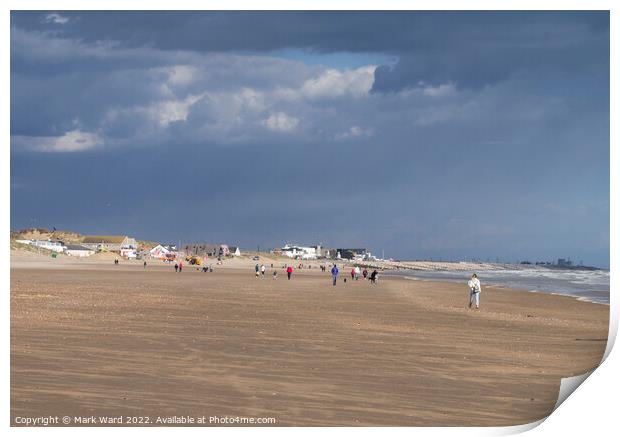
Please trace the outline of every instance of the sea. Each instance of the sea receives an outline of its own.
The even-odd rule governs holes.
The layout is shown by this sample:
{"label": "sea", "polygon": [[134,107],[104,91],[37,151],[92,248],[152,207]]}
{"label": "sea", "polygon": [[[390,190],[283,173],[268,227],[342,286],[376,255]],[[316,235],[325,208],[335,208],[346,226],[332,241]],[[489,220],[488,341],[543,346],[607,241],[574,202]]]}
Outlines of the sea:
{"label": "sea", "polygon": [[[543,267],[520,267],[512,269],[482,270],[476,272],[483,286],[483,293],[485,284],[530,291],[572,296],[581,300],[609,305],[610,299],[610,274],[609,270],[552,269]],[[461,282],[465,286],[470,277],[472,272],[449,270],[433,271],[411,270],[400,270],[398,271],[385,272],[386,274],[402,276],[412,279],[425,280],[436,280],[454,282]]]}

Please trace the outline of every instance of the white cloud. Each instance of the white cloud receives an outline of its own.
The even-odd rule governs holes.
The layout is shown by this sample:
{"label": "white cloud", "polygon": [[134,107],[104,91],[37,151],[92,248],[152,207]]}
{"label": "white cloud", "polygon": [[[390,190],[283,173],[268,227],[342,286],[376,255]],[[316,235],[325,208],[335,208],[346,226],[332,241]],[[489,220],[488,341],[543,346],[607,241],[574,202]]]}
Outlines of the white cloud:
{"label": "white cloud", "polygon": [[305,81],[301,89],[302,94],[309,98],[332,97],[347,95],[358,97],[364,96],[368,94],[372,88],[374,81],[374,73],[377,66],[366,66],[353,70],[342,70],[330,69],[325,71],[317,77]]}
{"label": "white cloud", "polygon": [[69,20],[69,18],[67,17],[62,16],[56,13],[51,13],[53,14],[48,14],[45,18],[46,23],[62,24],[66,24]]}
{"label": "white cloud", "polygon": [[453,83],[447,83],[446,84],[442,84],[435,87],[431,86],[427,86],[423,88],[423,95],[431,97],[443,97],[452,95],[456,94],[456,89]]}
{"label": "white cloud", "polygon": [[76,152],[88,150],[103,145],[103,140],[98,134],[86,132],[77,129],[65,133],[61,136],[12,136],[11,139],[12,146],[44,152]]}
{"label": "white cloud", "polygon": [[294,131],[297,127],[299,123],[299,119],[288,115],[284,113],[280,112],[275,114],[270,115],[263,123],[269,130],[280,132],[289,132]]}
{"label": "white cloud", "polygon": [[357,138],[368,137],[372,135],[372,129],[364,129],[358,126],[352,126],[346,131],[335,135],[335,140],[344,140],[348,139]]}
{"label": "white cloud", "polygon": [[[176,65],[176,66],[165,68],[164,70],[168,77],[168,83],[173,86],[185,86],[191,84],[196,81],[201,73],[199,69],[193,66],[189,65]],[[202,74],[204,75],[204,71]]]}
{"label": "white cloud", "polygon": [[166,127],[173,122],[186,120],[191,106],[204,97],[207,94],[202,94],[200,95],[188,95],[185,99],[175,100],[168,100],[156,103],[147,108],[146,110],[150,117],[158,122],[160,126]]}

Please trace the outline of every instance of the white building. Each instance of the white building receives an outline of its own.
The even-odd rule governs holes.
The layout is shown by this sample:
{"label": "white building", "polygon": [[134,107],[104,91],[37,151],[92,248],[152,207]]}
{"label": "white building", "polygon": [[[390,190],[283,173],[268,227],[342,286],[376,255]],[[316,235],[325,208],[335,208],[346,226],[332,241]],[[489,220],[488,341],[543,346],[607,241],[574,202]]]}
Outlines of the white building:
{"label": "white building", "polygon": [[120,251],[120,256],[125,258],[132,259],[136,259],[137,257],[137,250],[134,248],[121,248]]}
{"label": "white building", "polygon": [[65,253],[70,256],[81,257],[87,257],[95,253],[95,251],[87,247],[80,245],[76,245],[68,244],[65,249]]}
{"label": "white building", "polygon": [[62,253],[66,247],[61,241],[43,240],[15,240],[17,243],[33,245],[34,246],[39,247],[56,252]]}
{"label": "white building", "polygon": [[319,255],[320,251],[320,246],[315,247],[311,247],[294,245],[290,245],[287,243],[281,250],[282,254],[290,258],[297,259],[317,259]]}
{"label": "white building", "polygon": [[119,252],[123,249],[137,249],[137,243],[135,239],[127,236],[85,236],[82,242],[83,245],[97,251],[106,251]]}

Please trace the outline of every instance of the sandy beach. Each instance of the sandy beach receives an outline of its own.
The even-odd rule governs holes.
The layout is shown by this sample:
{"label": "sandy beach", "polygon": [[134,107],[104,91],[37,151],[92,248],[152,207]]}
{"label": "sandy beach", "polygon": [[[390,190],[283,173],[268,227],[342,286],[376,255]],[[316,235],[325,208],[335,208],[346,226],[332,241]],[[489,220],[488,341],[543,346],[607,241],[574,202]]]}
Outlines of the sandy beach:
{"label": "sandy beach", "polygon": [[171,266],[151,262],[144,270],[140,262],[113,265],[108,259],[53,262],[37,255],[12,253],[11,280],[11,418],[49,416],[149,416],[152,425],[157,416],[230,416],[275,418],[275,425],[501,426],[532,422],[549,414],[556,401],[561,378],[584,373],[599,365],[607,342],[609,307],[562,296],[484,287],[480,311],[468,310],[465,285],[382,277],[376,287],[363,280],[331,285],[330,275],[317,269],[296,270],[290,282],[277,262],[278,280],[272,280],[270,268],[265,278],[255,278],[251,260],[216,267],[214,273],[203,273],[188,265],[180,275]]}

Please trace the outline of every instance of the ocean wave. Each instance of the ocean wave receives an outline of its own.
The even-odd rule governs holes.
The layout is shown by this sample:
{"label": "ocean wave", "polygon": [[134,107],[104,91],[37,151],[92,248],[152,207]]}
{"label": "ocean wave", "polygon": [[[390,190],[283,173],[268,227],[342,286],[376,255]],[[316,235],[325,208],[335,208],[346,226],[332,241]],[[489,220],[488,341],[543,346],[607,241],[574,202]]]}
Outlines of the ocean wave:
{"label": "ocean wave", "polygon": [[[533,267],[535,268],[522,268],[495,270],[486,270],[477,272],[483,284],[530,291],[556,294],[575,297],[581,300],[598,303],[609,304],[610,276],[607,270],[555,270]],[[390,274],[424,280],[443,280],[453,282],[466,282],[471,274],[456,270],[430,271],[405,271],[401,270]]]}

